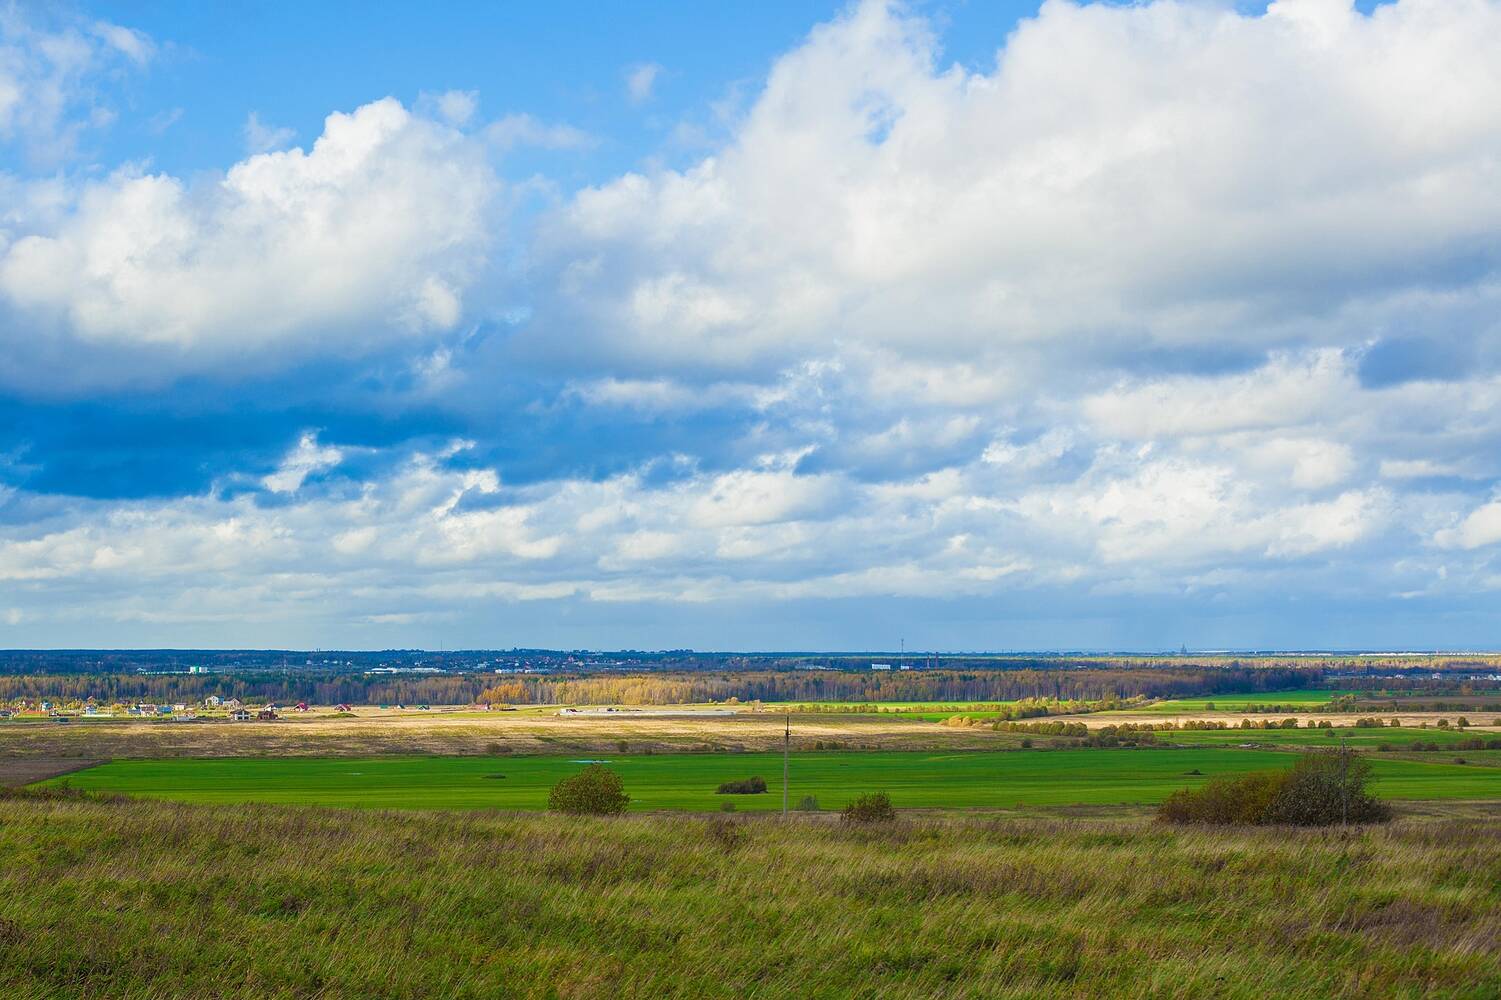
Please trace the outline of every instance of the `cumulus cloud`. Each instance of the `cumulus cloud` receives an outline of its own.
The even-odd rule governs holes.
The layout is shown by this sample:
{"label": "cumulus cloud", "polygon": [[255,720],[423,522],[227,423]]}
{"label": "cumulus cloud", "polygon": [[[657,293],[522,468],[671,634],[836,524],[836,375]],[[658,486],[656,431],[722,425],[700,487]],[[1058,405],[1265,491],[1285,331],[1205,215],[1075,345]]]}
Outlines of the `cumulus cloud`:
{"label": "cumulus cloud", "polygon": [[599,332],[595,348],[613,360],[734,367],[788,358],[838,339],[885,345],[909,355],[951,358],[1034,350],[1107,360],[1147,348],[1318,346],[1370,335],[1341,323],[1351,309],[1444,285],[1457,295],[1479,294],[1498,266],[1489,237],[1501,222],[1501,196],[1492,176],[1501,130],[1501,70],[1493,56],[1501,8],[1488,1],[1387,4],[1368,16],[1329,0],[1283,0],[1255,17],[1215,4],[1088,5],[1052,0],[1010,36],[989,73],[942,65],[928,24],[877,1],[857,6],[778,61],[731,143],[686,169],[633,174],[580,193],[547,236],[557,281],[554,322]]}
{"label": "cumulus cloud", "polygon": [[[255,356],[271,366],[389,346],[409,352],[399,367],[472,443],[443,450],[382,444],[378,461],[326,432],[303,437],[257,490],[93,506],[0,524],[0,570],[28,621],[46,613],[53,587],[91,586],[114,615],[142,616],[138,580],[152,579],[162,616],[297,613],[295,599],[364,621],[404,621],[492,603],[781,602],[922,597],[992,606],[1039,593],[1039,614],[1082,619],[1126,596],[1217,614],[1218,609],[1492,593],[1501,583],[1496,481],[1501,475],[1501,193],[1494,170],[1501,157],[1501,2],[1400,0],[1363,15],[1339,0],[1280,0],[1256,16],[1217,3],[1079,4],[1052,0],[997,45],[995,62],[974,70],[945,63],[932,25],[887,2],[858,3],[781,57],[718,147],[686,166],[629,173],[548,202],[522,250],[526,302],[506,314],[503,336],[453,337],[488,286],[506,283],[491,235],[500,183],[488,161],[519,147],[585,148],[587,134],[518,113],[481,125],[471,92],[423,97],[415,114],[390,99],[331,117],[314,147],[252,156],[207,185],[127,169],[82,186],[31,187],[0,251],[0,293],[34,322],[26,336],[161,356],[180,369]],[[223,572],[222,593],[195,592],[206,571]]]}
{"label": "cumulus cloud", "polygon": [[[103,180],[82,185],[71,209],[53,225],[16,239],[0,256],[0,295],[53,335],[99,344],[171,348],[168,365],[189,365],[276,348],[293,358],[315,351],[357,352],[379,343],[444,332],[459,322],[465,294],[480,272],[490,241],[489,213],[498,184],[478,144],[445,126],[415,116],[387,98],[328,118],[322,135],[310,148],[258,154],[238,163],[220,179],[198,186],[168,175],[122,170]],[[6,336],[20,340],[20,324],[13,323]]]}

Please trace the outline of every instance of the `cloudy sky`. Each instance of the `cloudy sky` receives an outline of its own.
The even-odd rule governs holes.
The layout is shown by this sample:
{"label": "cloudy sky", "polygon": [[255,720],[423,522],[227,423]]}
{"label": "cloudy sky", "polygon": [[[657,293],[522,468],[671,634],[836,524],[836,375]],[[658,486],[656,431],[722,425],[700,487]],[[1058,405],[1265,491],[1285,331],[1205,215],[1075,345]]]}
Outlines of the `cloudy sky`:
{"label": "cloudy sky", "polygon": [[558,3],[455,6],[155,3],[0,4],[0,645],[486,646],[915,649],[1317,647],[1501,648],[1501,0],[1077,3]]}

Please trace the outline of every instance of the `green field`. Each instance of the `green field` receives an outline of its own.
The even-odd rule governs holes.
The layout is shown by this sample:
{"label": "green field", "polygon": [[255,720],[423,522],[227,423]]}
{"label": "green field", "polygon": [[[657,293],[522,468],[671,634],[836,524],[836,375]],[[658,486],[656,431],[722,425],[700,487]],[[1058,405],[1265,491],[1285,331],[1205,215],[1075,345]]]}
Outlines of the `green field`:
{"label": "green field", "polygon": [[1415,742],[1434,743],[1444,746],[1475,738],[1491,740],[1501,739],[1501,732],[1428,728],[1369,728],[1345,727],[1336,729],[1307,729],[1242,730],[1237,728],[1222,730],[1179,730],[1159,732],[1157,737],[1164,742],[1194,746],[1238,746],[1244,744],[1280,747],[1338,747],[1341,740],[1354,749],[1374,750],[1386,743],[1393,749],[1405,748]]}
{"label": "green field", "polygon": [[1360,695],[1358,691],[1301,689],[1275,692],[1255,692],[1222,694],[1162,701],[1145,707],[1140,710],[1168,714],[1208,711],[1234,712],[1253,706],[1282,705],[1296,705],[1302,710],[1311,710],[1341,695]]}
{"label": "green field", "polygon": [[[865,791],[888,790],[898,808],[1006,808],[1017,806],[1148,804],[1214,776],[1291,766],[1292,754],[1214,748],[1190,749],[1025,751],[946,753],[886,752],[793,754],[790,797],[816,796],[822,808],[838,808]],[[489,757],[259,758],[121,760],[51,781],[79,789],[202,803],[256,802],[377,808],[542,809],[552,785],[585,765],[569,757]],[[779,754],[618,755],[607,761],[621,775],[635,810],[716,810],[729,800],[739,809],[780,809],[782,760]],[[1501,799],[1501,770],[1455,765],[1446,757],[1434,762],[1375,758],[1376,794],[1397,799]],[[713,794],[720,782],[756,775],[767,779],[769,794],[725,796]]]}

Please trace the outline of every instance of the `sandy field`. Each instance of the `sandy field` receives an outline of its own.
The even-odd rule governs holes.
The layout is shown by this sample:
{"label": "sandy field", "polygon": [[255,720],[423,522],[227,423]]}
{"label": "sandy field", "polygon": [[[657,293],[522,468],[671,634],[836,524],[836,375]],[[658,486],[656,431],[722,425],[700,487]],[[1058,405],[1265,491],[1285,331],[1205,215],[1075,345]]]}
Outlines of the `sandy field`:
{"label": "sandy field", "polygon": [[[296,754],[315,755],[414,753],[561,753],[604,750],[636,752],[770,750],[782,746],[784,717],[772,714],[637,716],[627,713],[561,716],[555,711],[398,713],[356,709],[354,719],[312,715],[267,722],[196,721],[189,724],[150,720],[69,722],[0,722],[0,757],[156,757]],[[985,729],[954,729],[927,722],[875,715],[795,716],[793,723],[794,750],[831,749],[981,749],[1012,745],[1021,737]]]}

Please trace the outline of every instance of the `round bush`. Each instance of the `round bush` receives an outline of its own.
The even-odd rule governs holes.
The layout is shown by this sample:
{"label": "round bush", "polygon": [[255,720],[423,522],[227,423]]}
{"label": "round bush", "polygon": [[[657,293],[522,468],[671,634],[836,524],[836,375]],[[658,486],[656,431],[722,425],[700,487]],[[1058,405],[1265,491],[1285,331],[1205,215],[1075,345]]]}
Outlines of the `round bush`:
{"label": "round bush", "polygon": [[866,824],[892,821],[897,817],[889,795],[883,791],[860,796],[844,808],[842,815],[843,823]]}
{"label": "round bush", "polygon": [[549,809],[557,812],[586,815],[612,815],[624,813],[630,799],[623,791],[622,781],[617,774],[602,765],[595,764],[587,767],[578,774],[560,781],[553,787],[549,797]]}

